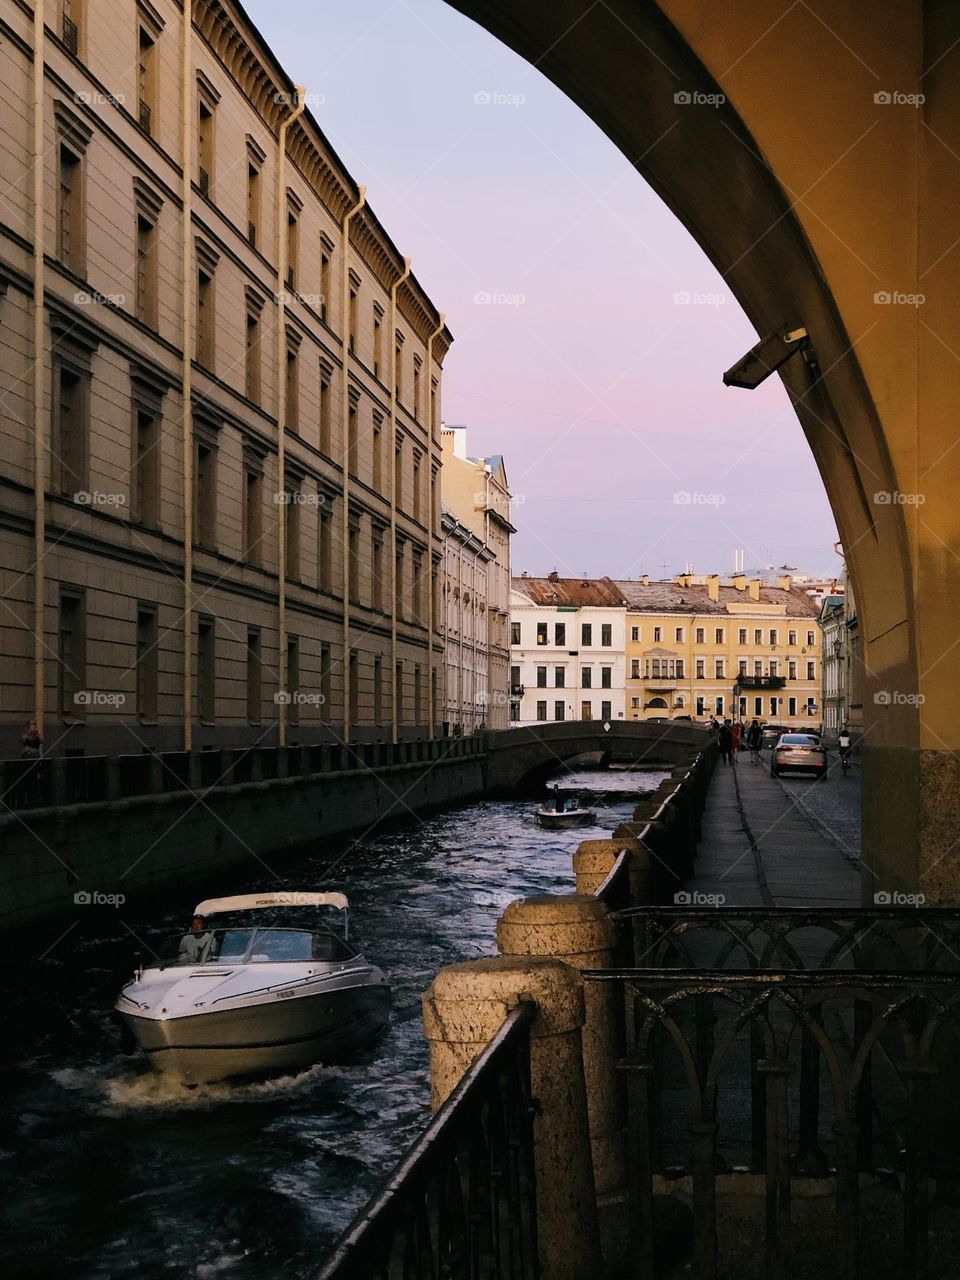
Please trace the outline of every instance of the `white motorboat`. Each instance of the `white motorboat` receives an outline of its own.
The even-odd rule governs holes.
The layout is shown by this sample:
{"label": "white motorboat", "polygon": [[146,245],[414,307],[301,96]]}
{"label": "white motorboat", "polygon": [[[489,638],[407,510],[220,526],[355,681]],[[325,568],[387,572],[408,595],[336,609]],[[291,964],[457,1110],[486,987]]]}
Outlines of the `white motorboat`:
{"label": "white motorboat", "polygon": [[543,827],[549,829],[567,829],[595,821],[596,816],[595,811],[585,808],[577,796],[565,796],[558,792],[553,792],[547,802],[536,810],[537,821]]}
{"label": "white motorboat", "polygon": [[123,988],[114,1008],[153,1068],[191,1084],[243,1076],[276,1074],[299,1070],[320,1061],[335,1061],[375,1039],[389,1021],[391,991],[383,971],[365,960],[348,928],[348,901],[342,893],[280,892],[205,900],[197,906],[191,930],[168,940]]}

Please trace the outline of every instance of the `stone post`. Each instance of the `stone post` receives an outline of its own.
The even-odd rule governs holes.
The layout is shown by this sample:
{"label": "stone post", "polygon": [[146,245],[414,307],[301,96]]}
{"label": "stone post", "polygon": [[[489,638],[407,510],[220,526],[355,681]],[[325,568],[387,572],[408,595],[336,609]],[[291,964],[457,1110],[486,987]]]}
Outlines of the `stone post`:
{"label": "stone post", "polygon": [[534,1126],[538,1229],[541,1280],[578,1280],[600,1273],[599,1231],[591,1161],[581,1041],[584,1014],[582,981],[574,968],[552,958],[515,959],[508,956],[458,964],[440,970],[423,999],[425,1033],[430,1045],[432,1108],[438,1109],[474,1059],[494,1036],[510,1009],[523,999],[536,1001],[538,1013],[531,1029],[530,1054],[532,1095],[539,1104]]}
{"label": "stone post", "polygon": [[[624,1089],[616,1067],[622,1055],[622,993],[615,983],[593,982],[584,984],[583,1058],[596,1194],[601,1203],[626,1184],[624,1131],[625,1121]],[[616,931],[605,904],[594,896],[580,895],[543,895],[517,900],[508,906],[497,924],[498,947],[505,957],[553,956],[581,970],[611,968],[614,962]]]}
{"label": "stone post", "polygon": [[620,852],[625,851],[630,852],[629,875],[631,905],[646,905],[650,903],[650,851],[641,840],[632,837],[583,840],[573,855],[573,868],[576,879],[576,893],[589,895],[595,893],[611,871]]}

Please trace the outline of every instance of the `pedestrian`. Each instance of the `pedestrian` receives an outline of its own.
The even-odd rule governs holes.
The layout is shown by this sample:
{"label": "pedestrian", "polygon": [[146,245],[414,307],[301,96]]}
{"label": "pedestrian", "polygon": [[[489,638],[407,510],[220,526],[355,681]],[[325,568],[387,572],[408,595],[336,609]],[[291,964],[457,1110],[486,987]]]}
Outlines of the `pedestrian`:
{"label": "pedestrian", "polygon": [[38,727],[36,720],[30,720],[21,736],[21,759],[36,759],[41,756],[43,744],[43,736]]}
{"label": "pedestrian", "polygon": [[732,764],[732,738],[731,723],[729,719],[725,719],[719,730],[718,741],[722,759],[725,764]]}
{"label": "pedestrian", "polygon": [[734,763],[736,763],[738,753],[740,749],[741,731],[741,722],[737,721],[732,724],[732,750]]}
{"label": "pedestrian", "polygon": [[762,739],[762,730],[758,721],[755,717],[747,733],[747,744],[750,750],[750,754],[751,764],[760,764],[760,750]]}

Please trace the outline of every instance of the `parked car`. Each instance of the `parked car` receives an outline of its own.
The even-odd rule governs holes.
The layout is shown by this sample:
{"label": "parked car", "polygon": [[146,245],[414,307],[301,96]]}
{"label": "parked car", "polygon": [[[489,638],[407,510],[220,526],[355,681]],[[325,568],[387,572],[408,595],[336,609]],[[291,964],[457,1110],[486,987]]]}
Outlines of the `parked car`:
{"label": "parked car", "polygon": [[779,776],[784,773],[794,771],[815,773],[818,778],[827,778],[827,756],[817,735],[810,733],[783,733],[773,750],[770,769],[773,776]]}
{"label": "parked car", "polygon": [[785,726],[775,725],[762,725],[761,750],[767,750],[775,747],[781,736],[788,731]]}

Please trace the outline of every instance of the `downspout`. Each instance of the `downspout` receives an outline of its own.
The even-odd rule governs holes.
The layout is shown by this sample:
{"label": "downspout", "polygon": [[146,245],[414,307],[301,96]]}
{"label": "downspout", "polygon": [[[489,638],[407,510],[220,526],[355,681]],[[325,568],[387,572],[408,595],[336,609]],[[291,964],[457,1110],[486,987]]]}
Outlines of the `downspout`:
{"label": "downspout", "polygon": [[44,63],[45,39],[44,0],[34,0],[33,117],[33,203],[34,225],[33,281],[34,517],[34,720],[42,734],[45,705],[44,671],[45,531],[46,455],[48,426],[42,407],[44,376],[44,231],[45,219],[44,196]]}
{"label": "downspout", "polygon": [[342,353],[341,418],[342,450],[342,579],[343,615],[342,667],[343,681],[343,727],[342,740],[345,745],[350,743],[350,704],[351,698],[350,645],[349,554],[349,499],[350,495],[348,422],[349,418],[349,374],[350,352],[349,342],[350,326],[349,303],[349,238],[351,221],[365,205],[366,186],[360,185],[357,203],[345,213],[342,228],[341,314]]}
{"label": "downspout", "polygon": [[[282,694],[286,691],[287,675],[286,573],[286,530],[287,514],[285,498],[285,439],[287,406],[286,359],[286,332],[285,328],[287,260],[286,159],[287,130],[305,110],[305,86],[296,85],[295,90],[296,99],[293,112],[280,124],[278,141],[277,198],[278,264],[278,366],[277,448],[278,452],[277,508],[278,516],[278,691]],[[287,701],[281,696],[278,700],[278,745],[286,746]]]}
{"label": "downspout", "polygon": [[399,740],[398,693],[396,678],[398,641],[397,628],[398,588],[396,568],[397,564],[397,500],[396,441],[397,405],[396,383],[397,377],[396,342],[396,316],[398,291],[401,285],[410,275],[411,259],[404,258],[404,271],[391,287],[389,339],[391,355],[390,368],[390,417],[391,427],[389,443],[390,449],[389,457],[391,469],[390,500],[391,550],[391,640],[392,740],[395,745]]}
{"label": "downspout", "polygon": [[[434,419],[431,411],[428,427],[428,447],[429,487],[428,494],[430,506],[428,541],[428,717],[430,737],[434,735],[436,724],[436,715],[434,679],[435,597],[433,563],[433,546],[436,535],[436,518],[433,475]],[[431,404],[430,392],[432,383],[433,349],[434,340],[441,334],[445,326],[445,313],[440,313],[438,326],[429,336],[427,344],[427,385],[428,405]],[[443,559],[441,558],[441,573],[443,568]],[[435,491],[440,492],[438,484]]]}
{"label": "downspout", "polygon": [[[460,544],[458,559],[458,578],[459,594],[458,598],[459,626],[459,655],[457,679],[458,694],[457,707],[457,721],[463,734],[464,714],[464,629],[466,617],[463,602],[463,572],[466,549],[466,540],[460,535]],[[462,527],[458,522],[458,529]]]}
{"label": "downspout", "polygon": [[182,155],[183,177],[182,212],[182,385],[183,568],[184,599],[183,614],[183,750],[192,751],[192,694],[193,582],[193,450],[191,350],[192,344],[193,255],[191,242],[192,222],[192,131],[193,121],[191,44],[193,0],[183,0],[182,71]]}

